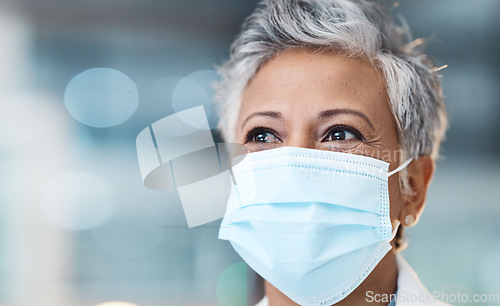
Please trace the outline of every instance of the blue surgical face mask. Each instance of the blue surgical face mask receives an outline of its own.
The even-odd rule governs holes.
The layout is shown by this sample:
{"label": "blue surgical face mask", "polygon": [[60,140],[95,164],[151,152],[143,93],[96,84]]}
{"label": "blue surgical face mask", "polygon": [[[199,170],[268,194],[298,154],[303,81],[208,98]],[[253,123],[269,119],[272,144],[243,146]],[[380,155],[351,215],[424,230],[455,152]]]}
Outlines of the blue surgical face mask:
{"label": "blue surgical face mask", "polygon": [[282,147],[249,154],[233,168],[234,180],[226,212],[221,224],[219,238],[230,241],[233,247],[252,269],[295,302],[301,305],[332,305],[343,299],[359,286],[391,248],[390,242],[394,237],[397,227],[393,230],[390,218],[388,186],[388,177],[407,166],[410,160],[388,174],[389,164],[380,160],[359,155],[294,147]]}

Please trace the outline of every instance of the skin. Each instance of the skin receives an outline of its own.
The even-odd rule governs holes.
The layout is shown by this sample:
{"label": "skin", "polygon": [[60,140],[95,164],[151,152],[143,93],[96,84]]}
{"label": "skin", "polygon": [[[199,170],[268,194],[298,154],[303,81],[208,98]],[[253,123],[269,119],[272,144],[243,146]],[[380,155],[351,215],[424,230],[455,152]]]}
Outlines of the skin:
{"label": "skin", "polygon": [[[390,171],[402,164],[396,123],[392,114],[383,78],[371,64],[361,58],[342,56],[333,52],[316,52],[304,49],[290,49],[281,53],[263,66],[249,83],[242,94],[242,102],[238,119],[236,136],[239,143],[245,144],[250,152],[288,146],[337,151],[374,157],[390,163]],[[402,195],[397,174],[389,177],[389,190],[393,228],[400,222],[402,226],[414,226],[423,210],[427,188],[431,180],[434,169],[434,162],[430,156],[421,156],[408,166],[408,178],[413,191],[411,196]],[[366,301],[366,291],[390,294],[397,291],[397,269],[395,253],[391,250],[359,287],[337,305],[385,305]],[[298,305],[266,281],[265,290],[271,306]],[[416,220],[411,224],[405,224],[404,219],[407,214],[412,214]]]}

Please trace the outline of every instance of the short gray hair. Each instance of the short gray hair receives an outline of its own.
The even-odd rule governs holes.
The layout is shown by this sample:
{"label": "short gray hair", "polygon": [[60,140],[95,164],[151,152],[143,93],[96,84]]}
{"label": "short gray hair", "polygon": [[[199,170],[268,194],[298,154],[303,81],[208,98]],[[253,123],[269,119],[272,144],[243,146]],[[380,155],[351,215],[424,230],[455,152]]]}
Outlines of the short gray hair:
{"label": "short gray hair", "polygon": [[378,4],[362,0],[264,0],[258,4],[256,9],[245,21],[240,32],[231,47],[230,58],[226,63],[218,68],[222,78],[216,86],[216,100],[219,104],[219,128],[225,140],[229,142],[235,142],[236,124],[243,90],[259,69],[268,61],[283,51],[290,48],[305,48],[319,50],[331,50],[350,56],[366,57],[384,77],[392,111],[399,130],[399,142],[406,158],[415,158],[421,155],[429,155],[436,159],[447,124],[447,117],[437,70],[429,58],[416,48],[419,40],[410,42],[402,27],[395,25],[389,12]]}

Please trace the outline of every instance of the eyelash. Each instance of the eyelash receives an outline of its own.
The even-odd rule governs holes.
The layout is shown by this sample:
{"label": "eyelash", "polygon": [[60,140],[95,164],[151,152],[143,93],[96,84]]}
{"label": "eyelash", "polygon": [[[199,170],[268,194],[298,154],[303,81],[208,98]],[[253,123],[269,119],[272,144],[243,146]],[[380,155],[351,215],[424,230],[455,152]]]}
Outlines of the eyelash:
{"label": "eyelash", "polygon": [[[366,140],[360,132],[354,128],[348,126],[342,125],[334,125],[328,129],[322,138],[322,142],[326,141],[325,139],[331,135],[334,131],[339,130],[346,131],[353,134],[355,137],[361,141],[366,142]],[[258,127],[254,128],[247,133],[245,137],[245,144],[251,142],[255,142],[254,138],[260,133],[272,133],[275,138],[281,142],[282,141],[277,135],[279,134],[275,130],[264,127]]]}
{"label": "eyelash", "polygon": [[251,142],[255,142],[254,138],[260,133],[268,133],[273,134],[275,138],[279,140],[281,143],[281,139],[276,135],[278,134],[275,130],[264,127],[255,127],[246,134],[245,139],[245,144]]}
{"label": "eyelash", "polygon": [[331,135],[334,131],[340,130],[342,131],[346,131],[352,134],[359,140],[365,142],[366,140],[362,134],[356,129],[348,126],[342,125],[337,125],[330,127],[325,134],[322,139],[322,142],[324,142],[327,137]]}

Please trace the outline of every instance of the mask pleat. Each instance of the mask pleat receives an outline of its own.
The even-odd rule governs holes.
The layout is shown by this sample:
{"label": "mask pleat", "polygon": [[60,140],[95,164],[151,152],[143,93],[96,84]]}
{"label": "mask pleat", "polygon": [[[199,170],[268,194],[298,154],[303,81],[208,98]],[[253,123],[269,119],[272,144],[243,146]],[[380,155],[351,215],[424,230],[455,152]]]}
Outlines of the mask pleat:
{"label": "mask pleat", "polygon": [[372,158],[352,154],[301,148],[284,147],[249,154],[232,169],[235,183],[232,187],[225,215],[220,227],[219,238],[228,240],[239,254],[255,271],[299,305],[329,305],[337,303],[355,289],[370,273],[391,248],[390,242],[393,231],[390,216],[388,188],[388,163]]}

